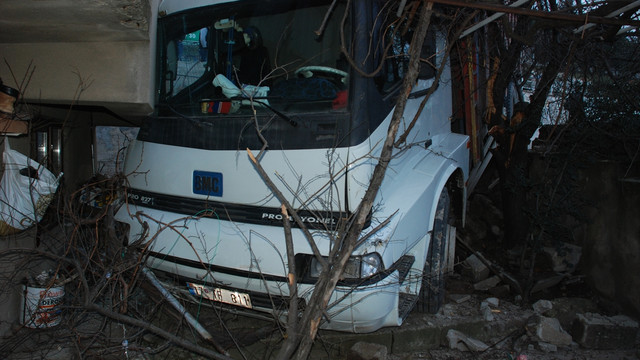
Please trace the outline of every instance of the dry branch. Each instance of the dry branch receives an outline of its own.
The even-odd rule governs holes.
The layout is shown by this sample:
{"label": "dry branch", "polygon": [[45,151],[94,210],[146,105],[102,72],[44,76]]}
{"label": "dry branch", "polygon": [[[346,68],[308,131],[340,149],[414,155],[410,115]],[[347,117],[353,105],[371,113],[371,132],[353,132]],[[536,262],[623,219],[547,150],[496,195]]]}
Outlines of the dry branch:
{"label": "dry branch", "polygon": [[86,307],[90,310],[94,311],[114,320],[145,329],[159,336],[192,352],[212,359],[231,360],[232,358],[213,351],[205,347],[200,346],[177,336],[165,330],[146,321],[138,319],[106,309],[96,304],[91,304]]}
{"label": "dry branch", "polygon": [[251,161],[258,172],[269,188],[280,202],[284,205],[294,220],[301,228],[313,252],[317,259],[321,264],[326,265],[326,261],[321,255],[313,238],[313,236],[309,231],[300,217],[297,212],[282,193],[272,181],[264,169],[253,154],[250,149],[247,148],[247,153]]}

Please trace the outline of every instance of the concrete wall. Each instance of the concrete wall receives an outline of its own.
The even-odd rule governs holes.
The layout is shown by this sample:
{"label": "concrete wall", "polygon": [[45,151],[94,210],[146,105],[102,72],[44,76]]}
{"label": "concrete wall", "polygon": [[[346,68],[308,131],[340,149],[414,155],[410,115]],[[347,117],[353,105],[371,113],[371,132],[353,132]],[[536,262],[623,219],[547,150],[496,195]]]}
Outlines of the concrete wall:
{"label": "concrete wall", "polygon": [[[81,3],[56,3],[67,11],[63,13],[52,13],[43,19],[40,28],[38,20],[31,15],[28,28],[16,27],[16,33],[6,34],[0,44],[0,53],[4,61],[0,62],[0,75],[5,85],[21,90],[24,99],[35,104],[70,104],[78,99],[80,104],[104,106],[122,116],[136,116],[151,113],[154,97],[155,40],[158,0],[137,1],[124,8],[136,10],[135,16],[122,12],[123,6],[110,6],[89,7],[83,14]],[[134,27],[125,20],[137,19]],[[64,32],[64,38],[56,35]],[[55,36],[47,36],[48,32]]]}
{"label": "concrete wall", "polygon": [[583,268],[589,282],[599,293],[618,304],[635,317],[640,319],[640,166],[629,167],[625,164],[601,161],[583,172],[583,194],[596,205],[589,212],[590,221],[575,233],[577,240],[582,242]]}

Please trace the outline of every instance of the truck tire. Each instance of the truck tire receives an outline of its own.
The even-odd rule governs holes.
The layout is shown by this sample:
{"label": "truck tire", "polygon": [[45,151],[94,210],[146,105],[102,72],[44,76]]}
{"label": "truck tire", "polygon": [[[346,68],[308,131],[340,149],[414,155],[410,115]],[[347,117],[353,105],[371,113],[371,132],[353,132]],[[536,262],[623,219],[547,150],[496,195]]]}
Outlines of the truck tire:
{"label": "truck tire", "polygon": [[450,197],[447,188],[444,188],[441,193],[438,202],[434,219],[433,229],[423,272],[422,283],[417,303],[417,311],[423,313],[436,314],[444,302],[445,288],[445,250],[447,246],[447,240],[450,209]]}

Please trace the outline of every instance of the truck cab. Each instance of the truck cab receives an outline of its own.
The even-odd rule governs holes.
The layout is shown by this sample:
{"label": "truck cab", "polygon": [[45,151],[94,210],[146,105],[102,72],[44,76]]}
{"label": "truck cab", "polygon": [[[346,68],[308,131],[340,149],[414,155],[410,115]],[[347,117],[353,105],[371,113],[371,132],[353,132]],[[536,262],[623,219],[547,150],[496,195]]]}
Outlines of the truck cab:
{"label": "truck cab", "polygon": [[[145,120],[135,141],[129,146],[124,170],[128,180],[127,199],[115,218],[127,226],[129,242],[147,242],[148,265],[194,299],[250,311],[263,311],[281,317],[286,314],[289,294],[287,253],[280,202],[247,157],[247,149],[256,154],[261,166],[296,210],[303,224],[292,224],[298,292],[303,302],[312,292],[321,267],[305,234],[309,231],[321,256],[327,256],[362,199],[377,161],[408,66],[408,50],[414,27],[388,10],[396,2],[380,1],[275,0],[199,1],[164,0],[158,10],[154,113]],[[444,295],[443,275],[448,252],[453,250],[455,226],[462,223],[471,164],[468,135],[452,131],[454,82],[446,53],[447,38],[434,24],[422,46],[423,65],[407,102],[400,134],[416,119],[405,142],[397,146],[364,232],[332,296],[322,328],[353,332],[370,332],[386,326],[399,326],[416,304],[431,312],[437,311]]]}

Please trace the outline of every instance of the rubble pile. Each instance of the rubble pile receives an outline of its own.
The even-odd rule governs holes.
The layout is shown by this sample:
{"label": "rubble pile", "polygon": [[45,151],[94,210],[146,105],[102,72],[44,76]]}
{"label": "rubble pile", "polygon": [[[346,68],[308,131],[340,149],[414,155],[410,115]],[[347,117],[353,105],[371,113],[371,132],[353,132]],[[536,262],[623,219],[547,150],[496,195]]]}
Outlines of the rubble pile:
{"label": "rubble pile", "polygon": [[[424,342],[422,348],[413,341],[411,351],[402,348],[409,331],[396,330],[388,349],[379,350],[379,344],[358,345],[350,350],[354,358],[366,360],[381,359],[516,359],[520,360],[539,359],[640,359],[640,334],[637,320],[621,313],[612,302],[602,301],[590,288],[580,268],[582,249],[577,245],[556,240],[542,244],[534,257],[524,249],[504,249],[501,243],[503,215],[488,196],[476,193],[470,201],[466,227],[458,230],[456,255],[458,260],[454,273],[448,276],[447,303],[435,317],[422,317],[413,313],[405,327],[417,326]],[[372,349],[374,345],[377,350],[375,357],[357,349]],[[435,335],[423,326],[435,329]]]}
{"label": "rubble pile", "polygon": [[[448,330],[446,342],[442,344],[451,349],[477,354],[501,350],[513,359],[522,354],[530,354],[529,358],[564,358],[562,354],[575,354],[592,351],[583,358],[617,359],[621,356],[632,358],[640,358],[638,322],[623,313],[610,302],[599,303],[599,298],[591,290],[580,270],[581,246],[560,241],[554,241],[542,244],[535,257],[529,257],[520,249],[500,249],[501,226],[502,216],[499,210],[487,196],[477,194],[470,204],[470,227],[460,231],[459,245],[463,244],[461,254],[467,254],[460,263],[455,274],[450,276],[449,302],[453,307],[445,310],[452,314],[461,311],[455,307],[468,301],[474,303],[477,313],[486,323],[485,330],[493,323],[499,323],[509,316],[522,318],[524,322],[519,331],[513,331],[501,339],[490,338],[479,332],[463,332],[453,329]],[[468,285],[459,285],[467,281]]]}
{"label": "rubble pile", "polygon": [[[522,360],[537,359],[547,360],[556,359],[592,359],[601,360],[640,359],[640,335],[638,322],[623,314],[609,315],[594,300],[577,297],[567,297],[537,300],[533,304],[504,299],[490,295],[489,290],[479,291],[471,288],[471,293],[449,293],[447,302],[437,315],[429,315],[413,313],[402,328],[385,330],[383,334],[360,335],[357,344],[348,349],[346,359],[382,360],[429,359],[433,360],[468,359],[518,359]],[[463,277],[457,276],[458,282]]]}

